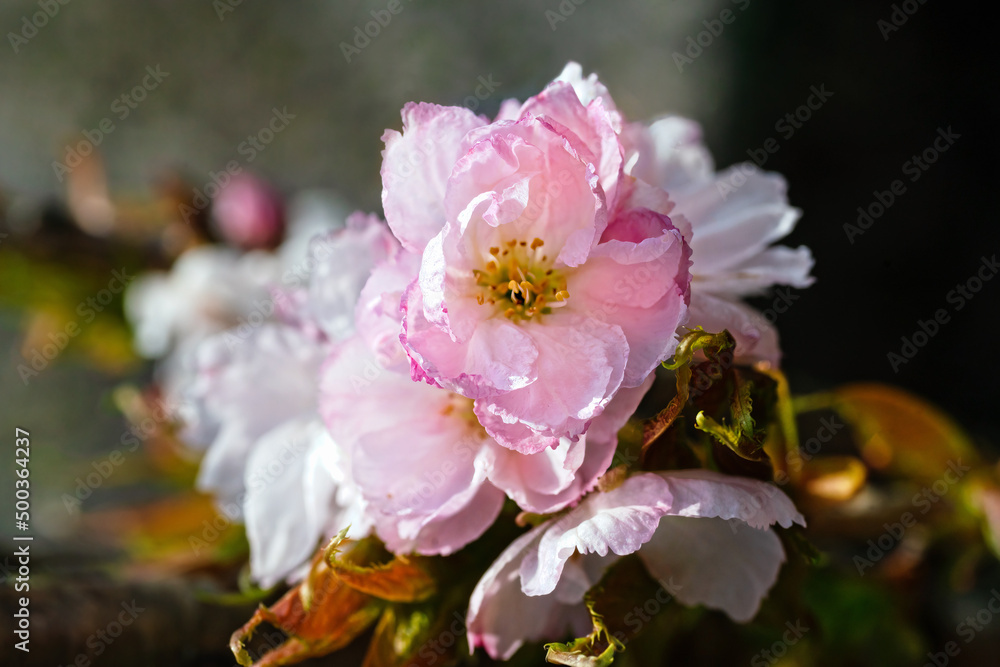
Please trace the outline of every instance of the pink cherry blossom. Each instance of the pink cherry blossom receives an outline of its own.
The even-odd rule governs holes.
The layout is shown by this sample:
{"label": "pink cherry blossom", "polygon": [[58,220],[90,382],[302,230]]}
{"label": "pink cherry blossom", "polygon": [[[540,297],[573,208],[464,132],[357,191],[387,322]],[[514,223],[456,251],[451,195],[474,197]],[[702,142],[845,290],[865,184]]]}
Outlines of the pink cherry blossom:
{"label": "pink cherry blossom", "polygon": [[212,203],[212,217],[223,238],[232,245],[242,248],[273,248],[278,244],[285,230],[285,218],[283,201],[267,182],[246,172],[233,177],[221,190]]}
{"label": "pink cherry blossom", "polygon": [[362,288],[373,266],[400,251],[385,225],[373,216],[354,214],[343,229],[312,239],[307,256],[310,272],[303,286],[276,291],[271,299],[258,301],[279,316],[276,321],[245,322],[242,326],[207,338],[197,346],[197,370],[186,393],[196,412],[184,429],[189,442],[207,447],[198,476],[198,488],[213,493],[229,518],[244,520],[251,551],[250,572],[264,587],[301,576],[319,541],[350,525],[352,538],[366,535],[372,527],[363,498],[348,473],[351,465],[346,448],[331,438],[318,413],[319,371],[334,342],[354,331],[353,313]]}
{"label": "pink cherry blossom", "polygon": [[[584,105],[570,83],[558,81],[523,105],[514,120],[487,121],[464,110],[423,104],[404,108],[404,134],[387,131],[383,170],[383,200],[388,222],[405,246],[422,253],[420,273],[403,294],[404,330],[401,338],[411,359],[413,376],[472,399],[479,422],[498,443],[527,455],[558,445],[561,438],[578,439],[621,389],[639,386],[659,362],[669,357],[677,343],[673,333],[684,320],[689,288],[688,247],[666,214],[645,208],[623,178],[619,115],[599,97]],[[638,238],[602,238],[609,225],[653,227],[647,219],[656,218],[655,231]]]}
{"label": "pink cherry blossom", "polygon": [[772,525],[787,527],[805,521],[785,495],[772,484],[700,470],[634,474],[612,491],[592,493],[566,514],[535,527],[512,543],[482,577],[471,597],[467,623],[471,647],[484,646],[493,659],[508,659],[524,641],[561,640],[568,628],[583,635],[589,630],[582,603],[585,592],[599,581],[604,570],[619,556],[637,552],[652,577],[668,584],[670,593],[686,605],[703,605],[723,611],[739,622],[753,618],[763,597],[774,584],[785,554]]}
{"label": "pink cherry blossom", "polygon": [[336,346],[322,369],[320,410],[334,439],[346,447],[352,462],[351,475],[366,500],[378,533],[390,550],[401,553],[413,551],[428,555],[453,553],[481,535],[497,518],[506,494],[525,510],[544,514],[564,509],[590,490],[611,464],[617,443],[617,432],[628,419],[651,384],[651,376],[638,387],[621,390],[588,433],[574,441],[563,437],[555,446],[529,455],[500,446],[485,430],[475,415],[473,400],[442,387],[412,380],[399,339],[399,298],[419,267],[418,256],[402,252],[375,268],[361,295],[357,309],[358,334]]}
{"label": "pink cherry blossom", "polygon": [[716,174],[711,156],[701,141],[701,128],[692,121],[671,115],[646,126],[635,124],[623,131],[627,147],[627,172],[646,183],[662,188],[674,204],[671,214],[674,224],[683,231],[692,248],[692,290],[688,326],[699,325],[712,332],[727,328],[737,340],[737,357],[746,361],[765,361],[776,365],[780,360],[778,337],[773,321],[741,302],[742,297],[762,294],[775,285],[810,286],[813,257],[807,247],[792,248],[771,245],[791,232],[802,212],[788,205],[785,180],[778,174],[762,172],[751,164],[740,164]]}

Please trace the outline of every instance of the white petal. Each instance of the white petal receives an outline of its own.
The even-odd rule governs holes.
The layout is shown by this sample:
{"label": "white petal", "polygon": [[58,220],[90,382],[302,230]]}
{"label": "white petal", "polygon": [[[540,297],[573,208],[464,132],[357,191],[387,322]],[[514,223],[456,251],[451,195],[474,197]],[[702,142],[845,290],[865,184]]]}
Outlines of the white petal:
{"label": "white petal", "polygon": [[761,601],[775,582],[785,555],[780,540],[772,529],[754,529],[741,522],[702,518],[664,517],[652,539],[638,553],[653,577],[672,584],[671,591],[679,601],[687,605],[702,605],[723,611],[737,622],[748,622],[757,612]]}

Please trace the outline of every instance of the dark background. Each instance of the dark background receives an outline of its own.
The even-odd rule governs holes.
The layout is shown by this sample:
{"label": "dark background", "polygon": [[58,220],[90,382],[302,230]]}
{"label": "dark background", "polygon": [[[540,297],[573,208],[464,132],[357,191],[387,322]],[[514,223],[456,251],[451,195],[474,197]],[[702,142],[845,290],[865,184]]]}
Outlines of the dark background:
{"label": "dark background", "polygon": [[[814,3],[761,3],[751,25],[733,25],[740,52],[735,79],[740,110],[732,119],[725,144],[715,148],[721,165],[742,158],[744,146],[756,148],[773,132],[774,119],[801,103],[810,85],[824,83],[836,94],[764,165],[787,175],[792,203],[806,211],[791,240],[809,245],[815,254],[817,282],[778,321],[787,367],[796,389],[867,379],[893,383],[913,390],[947,409],[974,433],[996,445],[999,433],[991,408],[997,397],[995,378],[1000,368],[1000,354],[991,342],[1000,319],[1000,282],[992,280],[959,311],[945,299],[948,292],[974,275],[982,260],[1000,251],[996,198],[996,57],[983,20],[958,3],[927,3],[885,41],[876,23],[893,12],[889,3],[848,4],[837,9]],[[952,317],[914,358],[893,371],[886,354],[902,349],[901,336],[909,337],[941,307]],[[868,207],[896,179],[902,179],[907,189],[852,245],[842,227],[857,222],[859,206]],[[902,170],[903,164],[932,144],[939,128],[950,127],[961,136],[915,183]]]}

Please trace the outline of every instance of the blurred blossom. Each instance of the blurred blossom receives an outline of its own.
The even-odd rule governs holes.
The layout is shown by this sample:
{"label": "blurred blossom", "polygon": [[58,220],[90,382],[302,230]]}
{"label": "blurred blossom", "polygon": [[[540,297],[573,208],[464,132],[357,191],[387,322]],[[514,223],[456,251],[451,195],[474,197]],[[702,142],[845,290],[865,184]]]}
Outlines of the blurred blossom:
{"label": "blurred blossom", "polygon": [[268,183],[250,174],[242,173],[233,177],[213,201],[212,210],[213,219],[221,235],[229,244],[246,249],[272,248],[278,245],[284,233],[285,227],[284,202]]}

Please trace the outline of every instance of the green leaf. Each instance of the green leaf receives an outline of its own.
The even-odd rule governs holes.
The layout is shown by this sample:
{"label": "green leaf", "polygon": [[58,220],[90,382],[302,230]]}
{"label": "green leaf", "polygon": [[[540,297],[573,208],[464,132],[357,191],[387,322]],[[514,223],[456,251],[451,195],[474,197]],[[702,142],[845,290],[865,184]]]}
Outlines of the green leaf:
{"label": "green leaf", "polygon": [[[593,624],[593,631],[587,636],[573,640],[567,644],[559,643],[552,643],[544,645],[547,651],[546,661],[553,664],[567,665],[571,667],[606,667],[613,663],[615,653],[624,650],[624,644],[611,634],[604,621],[604,617],[595,610],[595,600],[589,591],[584,600]],[[599,587],[591,591],[599,591]]]}
{"label": "green leaf", "polygon": [[423,667],[431,665],[442,657],[434,651],[423,651],[421,655],[416,655],[423,642],[427,637],[431,628],[430,610],[424,607],[415,608],[389,607],[385,611],[376,627],[362,667]]}
{"label": "green leaf", "polygon": [[646,422],[644,426],[641,453],[645,460],[653,443],[671,427],[680,415],[689,398],[692,374],[690,365],[696,352],[703,351],[710,361],[717,362],[721,368],[732,368],[732,359],[722,359],[722,353],[735,349],[735,341],[729,332],[725,330],[717,334],[707,333],[699,327],[682,337],[672,359],[663,363],[664,368],[675,370],[677,394],[664,409],[652,419]]}

